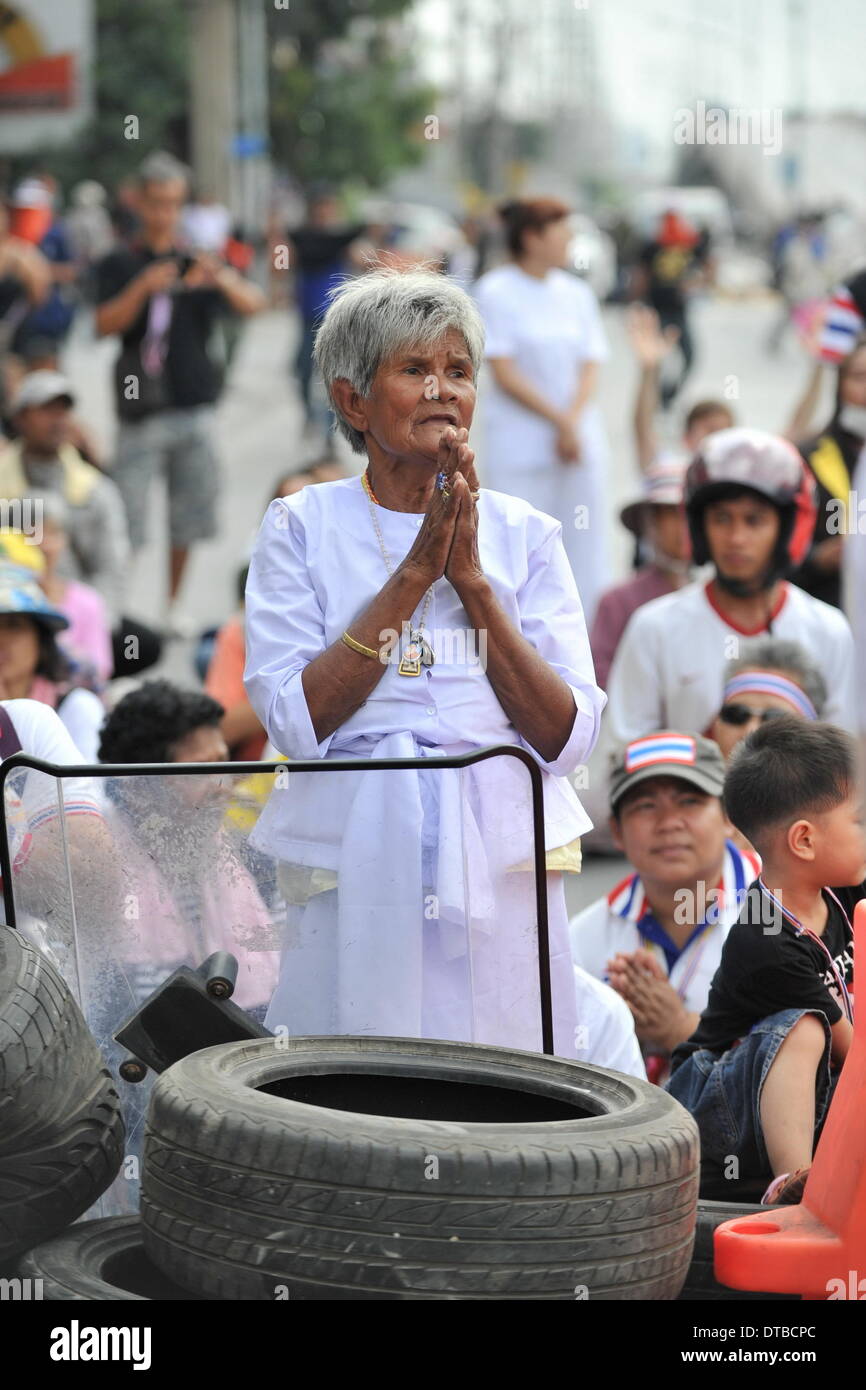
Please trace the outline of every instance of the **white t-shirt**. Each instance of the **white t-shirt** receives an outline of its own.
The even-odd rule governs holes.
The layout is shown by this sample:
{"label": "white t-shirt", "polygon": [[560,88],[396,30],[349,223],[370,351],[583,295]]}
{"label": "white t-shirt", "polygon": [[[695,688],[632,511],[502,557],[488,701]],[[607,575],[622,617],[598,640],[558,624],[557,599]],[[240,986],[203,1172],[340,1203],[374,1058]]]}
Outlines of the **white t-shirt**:
{"label": "white t-shirt", "polygon": [[[726,663],[738,655],[738,638],[759,634],[738,632],[713,604],[703,581],[643,604],[630,618],[617,651],[608,681],[608,706],[605,741],[622,744],[662,728],[703,733],[720,708]],[[821,718],[853,732],[857,724],[854,642],[849,625],[842,612],[788,583],[782,585],[781,601],[771,619],[772,636],[798,642],[819,667],[827,684],[828,698]]]}
{"label": "white t-shirt", "polygon": [[[554,405],[564,410],[576,395],[581,365],[588,361],[602,362],[608,358],[608,347],[597,302],[591,289],[582,279],[563,270],[551,270],[543,280],[530,275],[512,263],[487,272],[476,284],[473,291],[486,326],[486,357],[511,359],[523,375]],[[522,405],[493,382],[489,383],[485,412],[485,436],[487,469],[492,487],[505,486],[508,468],[543,467],[557,461],[554,426]],[[591,404],[583,414],[594,413],[597,408]]]}

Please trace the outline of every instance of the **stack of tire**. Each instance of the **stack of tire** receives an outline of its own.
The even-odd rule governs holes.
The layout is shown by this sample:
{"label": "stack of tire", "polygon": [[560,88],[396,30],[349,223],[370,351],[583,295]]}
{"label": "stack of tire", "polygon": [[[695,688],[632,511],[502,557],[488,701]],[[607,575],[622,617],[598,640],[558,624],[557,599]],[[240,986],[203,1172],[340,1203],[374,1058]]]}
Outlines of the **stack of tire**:
{"label": "stack of tire", "polygon": [[[52,965],[16,931],[0,924],[0,1277],[41,1278],[40,1293],[46,1299],[190,1297],[184,1290],[169,1290],[168,1280],[144,1267],[138,1217],[92,1221],[72,1225],[110,1186],[123,1162],[124,1132],[120,1098],[99,1051],[70,990]],[[132,1292],[117,1282],[128,1264],[141,1291]]]}
{"label": "stack of tire", "polygon": [[540,1055],[458,1043],[366,1038],[263,1039],[195,1052],[157,1079],[148,1120],[141,1215],[77,1222],[114,1180],[123,1159],[123,1125],[118,1092],[69,989],[48,961],[16,932],[0,925],[0,1274],[42,1279],[43,1296],[53,1300],[236,1299],[750,1299],[715,1283],[712,1267],[712,1235],[719,1222],[752,1209],[697,1201],[698,1147],[694,1121],[658,1088],[600,1068]]}

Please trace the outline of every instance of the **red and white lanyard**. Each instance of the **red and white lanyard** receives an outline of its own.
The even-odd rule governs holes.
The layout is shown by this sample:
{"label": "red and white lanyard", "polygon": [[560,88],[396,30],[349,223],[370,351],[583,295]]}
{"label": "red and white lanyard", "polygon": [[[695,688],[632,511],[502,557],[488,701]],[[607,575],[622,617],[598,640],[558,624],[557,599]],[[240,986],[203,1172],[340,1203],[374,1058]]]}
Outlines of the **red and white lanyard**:
{"label": "red and white lanyard", "polygon": [[[818,945],[826,957],[848,1020],[853,1023],[853,1010],[849,992],[843,974],[841,973],[822,938],[799,921],[766,886],[759,876],[758,883],[761,890],[777,907],[784,917],[788,919],[794,927],[798,935],[806,935]],[[831,889],[827,888],[826,891],[839,909],[850,933],[852,930],[850,921],[840,902]]]}

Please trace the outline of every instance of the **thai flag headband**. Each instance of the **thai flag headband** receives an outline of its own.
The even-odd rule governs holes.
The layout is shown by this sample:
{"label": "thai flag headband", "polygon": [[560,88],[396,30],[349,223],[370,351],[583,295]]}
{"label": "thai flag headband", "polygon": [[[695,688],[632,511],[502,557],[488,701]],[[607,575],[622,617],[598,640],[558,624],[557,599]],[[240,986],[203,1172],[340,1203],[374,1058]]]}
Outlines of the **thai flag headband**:
{"label": "thai flag headband", "polygon": [[679,764],[694,766],[697,759],[696,739],[687,735],[674,735],[661,733],[633,741],[625,750],[624,765],[625,773],[631,773],[655,764]]}
{"label": "thai flag headband", "polygon": [[749,694],[759,694],[772,695],[784,700],[807,719],[818,720],[817,710],[802,689],[794,682],[779,674],[761,671],[749,671],[735,676],[725,684],[723,696],[723,704],[739,696]]}

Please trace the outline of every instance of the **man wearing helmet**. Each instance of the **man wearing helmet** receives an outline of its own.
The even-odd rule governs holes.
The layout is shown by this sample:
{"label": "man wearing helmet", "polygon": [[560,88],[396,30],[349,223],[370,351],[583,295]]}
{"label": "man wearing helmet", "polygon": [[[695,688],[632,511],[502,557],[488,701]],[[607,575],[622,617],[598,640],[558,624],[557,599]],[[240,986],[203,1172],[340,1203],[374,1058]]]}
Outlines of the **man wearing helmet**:
{"label": "man wearing helmet", "polygon": [[704,733],[718,706],[726,662],[738,656],[739,639],[765,633],[798,641],[820,667],[829,691],[823,718],[850,730],[856,726],[853,638],[843,613],[790,584],[784,576],[801,562],[808,549],[815,523],[814,483],[796,449],[784,439],[756,429],[733,428],[712,433],[702,443],[687,471],[684,498],[695,564],[712,566],[711,576],[643,605],[630,619],[615,658],[609,681],[608,734],[624,743],[665,726]]}

